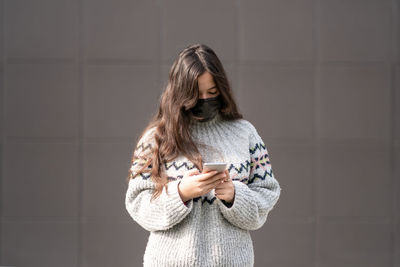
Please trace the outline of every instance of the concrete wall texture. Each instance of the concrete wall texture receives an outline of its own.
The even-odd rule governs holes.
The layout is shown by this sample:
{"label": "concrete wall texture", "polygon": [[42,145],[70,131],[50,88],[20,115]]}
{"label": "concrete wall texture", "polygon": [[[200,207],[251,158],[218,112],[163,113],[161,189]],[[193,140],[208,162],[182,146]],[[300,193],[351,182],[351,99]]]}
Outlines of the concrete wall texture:
{"label": "concrete wall texture", "polygon": [[400,266],[400,37],[399,0],[324,0],[204,1],[52,0],[0,0],[0,168],[0,265],[37,267],[141,266],[148,233],[130,218],[124,207],[125,181],[131,153],[138,135],[156,109],[172,61],[183,48],[192,43],[205,43],[215,50],[228,72],[241,111],[257,128],[269,149],[275,175],[284,189],[281,198],[263,228],[253,233],[256,266],[299,267],[327,267],[334,266],[391,267]]}

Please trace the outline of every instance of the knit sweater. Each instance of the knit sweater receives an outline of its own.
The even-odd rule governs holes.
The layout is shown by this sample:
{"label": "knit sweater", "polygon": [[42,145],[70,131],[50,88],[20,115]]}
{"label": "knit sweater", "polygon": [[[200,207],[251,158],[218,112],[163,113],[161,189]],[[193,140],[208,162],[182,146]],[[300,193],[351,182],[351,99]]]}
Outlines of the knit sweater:
{"label": "knit sweater", "polygon": [[[170,267],[218,266],[241,267],[254,266],[254,250],[250,231],[260,229],[267,220],[267,216],[277,202],[280,195],[281,188],[272,171],[270,159],[267,148],[253,124],[243,118],[232,121],[223,120],[219,113],[213,119],[205,122],[195,121],[190,122],[190,132],[203,158],[203,162],[226,162],[235,190],[234,201],[230,204],[215,197],[215,189],[204,195],[189,200],[186,204],[182,201],[178,189],[179,181],[188,170],[196,168],[194,164],[182,155],[170,162],[164,163],[162,167],[168,176],[168,189],[163,188],[162,194],[150,203],[150,198],[155,185],[151,178],[151,174],[146,172],[137,175],[129,181],[125,201],[126,209],[133,220],[146,230],[150,232],[143,258],[143,266],[148,267],[172,266]],[[154,144],[153,134],[155,127],[146,132],[139,141],[134,153],[143,154],[151,150]],[[139,161],[134,161],[131,166],[132,174],[140,166]]]}

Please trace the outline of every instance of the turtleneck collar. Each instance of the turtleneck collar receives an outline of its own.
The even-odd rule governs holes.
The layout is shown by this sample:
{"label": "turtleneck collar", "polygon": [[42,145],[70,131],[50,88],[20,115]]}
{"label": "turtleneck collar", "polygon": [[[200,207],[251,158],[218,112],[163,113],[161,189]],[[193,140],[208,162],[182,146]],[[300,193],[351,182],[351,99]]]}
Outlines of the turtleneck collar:
{"label": "turtleneck collar", "polygon": [[222,121],[222,117],[219,111],[211,120],[206,121],[202,122],[194,119],[191,120],[190,125],[191,128],[208,127],[212,126]]}

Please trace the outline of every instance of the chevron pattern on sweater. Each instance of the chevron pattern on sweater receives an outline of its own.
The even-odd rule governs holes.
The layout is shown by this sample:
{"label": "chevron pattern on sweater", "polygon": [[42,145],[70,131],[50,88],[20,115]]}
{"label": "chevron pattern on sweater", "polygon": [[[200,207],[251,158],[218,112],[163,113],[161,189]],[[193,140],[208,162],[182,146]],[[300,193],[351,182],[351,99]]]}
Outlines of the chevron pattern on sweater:
{"label": "chevron pattern on sweater", "polygon": [[254,182],[257,178],[261,180],[265,180],[267,176],[272,177],[273,173],[271,168],[270,171],[265,170],[263,175],[261,175],[258,173],[256,173],[249,179],[248,184],[250,184]]}
{"label": "chevron pattern on sweater", "polygon": [[[236,175],[242,173],[245,169],[247,173],[250,165],[254,168],[254,170],[261,168],[261,166],[266,165],[267,164],[263,163],[258,164],[253,162],[253,163],[246,161],[246,164],[240,163],[240,168],[234,167],[236,166],[232,163],[228,169],[231,174],[233,168],[237,173]],[[245,182],[250,181],[247,183],[250,183],[254,181],[254,176],[253,179],[248,179],[247,177],[239,178],[232,177],[233,181],[237,180],[238,181]],[[146,180],[150,178],[151,174],[148,170],[139,174],[142,178]],[[167,176],[167,179],[171,181],[178,179],[182,179],[184,175],[178,175],[176,176]],[[272,177],[272,168],[269,172],[264,168],[266,174],[267,174]],[[178,169],[182,167],[183,163],[182,165],[177,167],[176,165],[172,164],[169,166],[171,167],[173,166]],[[263,177],[266,175],[262,176],[255,174],[255,176],[259,177]],[[138,164],[136,164],[131,165],[134,166]]]}
{"label": "chevron pattern on sweater", "polygon": [[209,199],[206,197],[197,197],[192,199],[194,200],[192,201],[196,202],[201,201],[202,206],[205,202],[206,202],[211,205],[214,201],[217,198],[215,197],[214,197],[210,199]]}
{"label": "chevron pattern on sweater", "polygon": [[235,165],[234,164],[230,164],[228,168],[227,168],[230,172],[233,168],[238,174],[242,173],[243,169],[247,172],[249,171],[249,167],[251,166],[251,162],[247,160],[246,160],[244,164],[242,163],[240,163],[240,167],[239,168],[235,167]]}
{"label": "chevron pattern on sweater", "polygon": [[135,155],[140,154],[147,151],[148,150],[152,151],[152,144],[150,143],[142,143],[138,145],[135,150]]}
{"label": "chevron pattern on sweater", "polygon": [[[171,169],[176,171],[181,169],[182,168],[186,169],[187,170],[196,169],[195,165],[187,161],[180,164],[175,161],[168,163],[164,163],[164,165],[167,171]],[[247,160],[243,163],[231,163],[227,168],[230,173],[233,169],[235,171],[239,174],[243,172],[244,171],[248,172],[250,167],[252,166],[252,163],[248,160]],[[135,167],[137,165],[141,165],[138,159],[132,163],[131,167]],[[151,163],[146,170],[150,170],[148,169],[152,167]]]}
{"label": "chevron pattern on sweater", "polygon": [[256,143],[256,144],[254,148],[249,148],[251,154],[254,154],[257,150],[258,148],[261,151],[266,150],[266,147],[264,143],[263,142],[260,142]]}
{"label": "chevron pattern on sweater", "polygon": [[[135,151],[145,152],[147,150],[151,150],[152,148],[152,144],[150,143],[142,143],[137,146]],[[264,149],[265,151],[266,147],[265,144],[263,142],[260,142],[256,143],[255,147],[249,149],[251,154],[254,154],[257,150],[257,149],[261,150]]]}
{"label": "chevron pattern on sweater", "polygon": [[[248,184],[253,183],[257,179],[265,180],[267,175],[272,177],[272,173],[271,164],[266,148],[265,144],[262,142],[258,142],[255,146],[249,149],[252,156],[251,161],[247,160],[243,163],[231,163],[227,168],[230,173],[235,173],[231,177],[233,181],[237,180]],[[169,170],[178,171],[182,169],[189,170],[197,168],[192,162],[186,161],[182,162],[172,161],[173,162],[163,163],[167,171]],[[144,179],[149,179],[151,175],[149,171],[152,166],[150,164],[146,172],[139,174]],[[183,178],[183,175],[179,175],[173,176],[170,175],[166,177],[170,181]],[[237,178],[238,175],[243,173],[249,173],[252,178],[246,177]],[[145,146],[143,143],[138,147],[144,150],[151,148],[151,144]],[[138,159],[137,161],[133,162],[132,167],[140,164]],[[258,151],[263,152],[263,154],[256,156],[253,155]],[[264,170],[263,175],[256,171],[260,169]],[[255,175],[251,175],[252,172]]]}
{"label": "chevron pattern on sweater", "polygon": [[165,163],[164,165],[166,169],[167,170],[168,170],[172,167],[176,168],[175,169],[175,170],[179,170],[181,168],[186,167],[186,170],[190,170],[196,168],[195,165],[190,163],[186,161],[179,165],[176,161],[172,161],[174,162],[167,164],[169,163]]}

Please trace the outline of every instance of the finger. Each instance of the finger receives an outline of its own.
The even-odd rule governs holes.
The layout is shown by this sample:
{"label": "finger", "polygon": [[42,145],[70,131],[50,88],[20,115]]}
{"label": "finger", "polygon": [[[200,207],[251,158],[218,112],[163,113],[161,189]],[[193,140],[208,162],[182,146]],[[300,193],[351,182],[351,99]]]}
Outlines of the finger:
{"label": "finger", "polygon": [[210,184],[214,184],[214,183],[218,184],[222,182],[224,178],[224,176],[223,178],[224,173],[220,173],[220,174],[213,175],[215,176],[211,178],[207,181],[204,181],[206,185]]}
{"label": "finger", "polygon": [[205,184],[205,186],[208,188],[212,188],[210,189],[216,188],[220,186],[222,186],[222,181],[221,179],[217,179],[217,180],[210,183]]}
{"label": "finger", "polygon": [[206,184],[205,186],[209,188],[215,188],[220,185],[221,185],[221,180],[216,180],[218,181],[215,181],[211,183]]}
{"label": "finger", "polygon": [[228,186],[224,186],[222,185],[217,187],[216,186],[215,191],[221,193],[228,192],[230,190]]}
{"label": "finger", "polygon": [[194,176],[194,175],[198,174],[198,170],[194,169],[190,169],[192,170],[188,170],[185,174],[186,177]]}
{"label": "finger", "polygon": [[202,173],[203,174],[208,173],[214,171],[212,170],[208,170],[203,168]]}
{"label": "finger", "polygon": [[219,188],[223,187],[223,180],[217,180],[214,184],[214,188],[220,187]]}
{"label": "finger", "polygon": [[212,183],[206,186],[207,190],[208,191],[209,191],[216,188],[220,183],[221,185],[221,182],[219,181],[215,183]]}
{"label": "finger", "polygon": [[223,189],[219,188],[215,188],[215,193],[220,194],[224,193],[223,192]]}
{"label": "finger", "polygon": [[217,174],[219,172],[215,171],[210,171],[212,172],[208,172],[200,175],[199,180],[202,181],[208,180],[209,178]]}
{"label": "finger", "polygon": [[193,169],[191,169],[187,172],[190,174],[194,174],[199,173],[199,170],[195,168]]}
{"label": "finger", "polygon": [[203,174],[204,174],[216,171],[217,172],[219,171],[215,170],[212,170],[203,168],[202,173]]}
{"label": "finger", "polygon": [[215,190],[214,194],[220,197],[226,195],[226,192],[221,190]]}
{"label": "finger", "polygon": [[220,183],[216,185],[215,189],[221,190],[225,190],[228,186],[228,185],[225,181],[225,183],[220,182]]}

